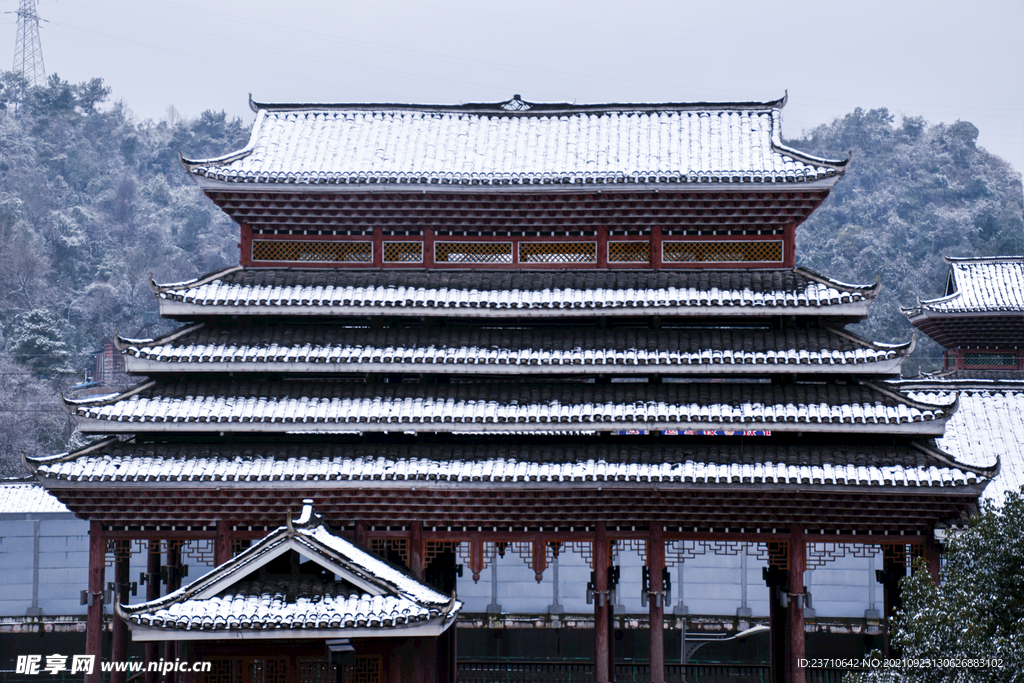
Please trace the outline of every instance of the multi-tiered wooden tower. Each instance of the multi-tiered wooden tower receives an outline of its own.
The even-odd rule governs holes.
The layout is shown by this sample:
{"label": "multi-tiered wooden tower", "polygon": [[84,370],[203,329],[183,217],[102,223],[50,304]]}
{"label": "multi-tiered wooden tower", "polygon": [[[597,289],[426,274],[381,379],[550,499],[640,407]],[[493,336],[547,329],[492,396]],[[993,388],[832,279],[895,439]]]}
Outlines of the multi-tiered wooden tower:
{"label": "multi-tiered wooden tower", "polygon": [[664,680],[664,566],[672,544],[748,543],[768,559],[774,680],[803,681],[803,569],[812,546],[883,548],[888,576],[895,577],[916,554],[938,567],[931,535],[936,523],[963,515],[976,500],[990,472],[954,462],[933,444],[956,405],[915,402],[879,382],[897,374],[910,345],[872,344],[844,329],[865,317],[880,285],[843,284],[796,266],[794,233],[842,176],[845,164],[798,153],[779,140],[782,103],[565,105],[528,103],[517,97],[504,103],[451,106],[383,105],[253,105],[258,116],[247,148],[217,159],[182,162],[204,192],[240,225],[241,264],[187,282],[153,285],[163,315],[186,324],[163,339],[119,339],[129,371],[149,378],[117,397],[68,402],[84,432],[109,437],[78,452],[30,462],[37,477],[67,506],[92,523],[94,557],[89,590],[102,590],[104,543],[148,539],[158,551],[186,538],[215,538],[218,562],[228,562],[235,541],[262,537],[309,497],[334,531],[407,563],[412,574],[447,589],[455,555],[479,575],[498,544],[523,544],[539,577],[562,543],[584,547],[593,569],[594,678],[611,680],[611,543],[640,543],[648,569],[651,679]]}

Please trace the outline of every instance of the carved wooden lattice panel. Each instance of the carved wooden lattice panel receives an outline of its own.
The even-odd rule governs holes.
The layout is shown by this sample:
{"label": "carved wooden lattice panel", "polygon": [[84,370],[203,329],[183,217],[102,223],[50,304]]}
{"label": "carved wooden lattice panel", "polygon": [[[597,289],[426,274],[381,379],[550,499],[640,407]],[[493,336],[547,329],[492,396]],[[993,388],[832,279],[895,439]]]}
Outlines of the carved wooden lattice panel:
{"label": "carved wooden lattice panel", "polygon": [[329,664],[327,660],[322,658],[312,658],[298,657],[299,683],[328,683]]}
{"label": "carved wooden lattice panel", "polygon": [[401,262],[421,262],[423,259],[423,244],[420,242],[401,241],[397,242],[383,242],[383,261],[388,263]]}
{"label": "carved wooden lattice panel", "polygon": [[[458,541],[446,541],[428,540],[425,542],[424,563],[424,567],[429,566],[436,557],[444,552],[451,551],[457,558],[459,555],[459,549],[462,544]],[[464,545],[469,545],[469,542]]]}
{"label": "carved wooden lattice panel", "polygon": [[512,263],[512,244],[508,242],[435,242],[435,262],[440,263]]}
{"label": "carved wooden lattice panel", "polygon": [[370,540],[370,548],[373,553],[383,558],[387,558],[392,554],[397,555],[405,566],[409,567],[408,539],[374,538]]}
{"label": "carved wooden lattice panel", "polygon": [[519,262],[524,263],[596,263],[597,242],[520,242],[519,247]]}
{"label": "carved wooden lattice panel", "polygon": [[252,240],[252,260],[257,261],[327,262],[371,262],[373,257],[373,242],[351,241],[339,241],[265,240]]}
{"label": "carved wooden lattice panel", "polygon": [[235,556],[251,547],[252,543],[250,539],[232,539],[231,544],[231,548],[232,556]]}
{"label": "carved wooden lattice panel", "polygon": [[382,657],[379,655],[361,655],[355,657],[351,672],[350,683],[381,683],[383,678],[382,671]]}
{"label": "carved wooden lattice panel", "polygon": [[249,683],[288,683],[288,657],[273,657],[275,658],[250,659],[248,663],[249,675]]}
{"label": "carved wooden lattice panel", "polygon": [[1007,352],[1005,353],[964,353],[964,366],[986,366],[1017,367],[1017,357],[1016,353]]}
{"label": "carved wooden lattice panel", "polygon": [[687,560],[710,553],[716,555],[737,555],[742,553],[782,569],[788,568],[788,543],[738,541],[734,540],[705,540],[683,539],[668,541],[665,545],[665,563],[666,567],[682,564]]}
{"label": "carved wooden lattice panel", "polygon": [[184,562],[184,558],[190,558],[199,564],[211,567],[215,566],[215,543],[213,539],[195,539],[187,542],[182,548],[182,556]]}
{"label": "carved wooden lattice panel", "polygon": [[644,566],[647,565],[648,552],[647,539],[617,539],[613,547],[616,554],[625,551],[630,551],[638,554]]}
{"label": "carved wooden lattice panel", "polygon": [[662,243],[663,249],[663,261],[667,263],[683,262],[781,262],[783,257],[783,241],[667,241]]}
{"label": "carved wooden lattice panel", "polygon": [[650,258],[650,246],[649,242],[641,241],[612,241],[608,243],[608,261],[611,263],[632,263],[649,262]]}
{"label": "carved wooden lattice panel", "polygon": [[593,554],[593,543],[588,541],[573,541],[567,542],[563,545],[562,552],[572,552],[580,555],[591,569],[594,569]]}
{"label": "carved wooden lattice panel", "polygon": [[239,658],[213,658],[209,660],[210,662],[210,670],[203,673],[201,679],[202,683],[239,683],[242,679],[242,670],[243,660]]}

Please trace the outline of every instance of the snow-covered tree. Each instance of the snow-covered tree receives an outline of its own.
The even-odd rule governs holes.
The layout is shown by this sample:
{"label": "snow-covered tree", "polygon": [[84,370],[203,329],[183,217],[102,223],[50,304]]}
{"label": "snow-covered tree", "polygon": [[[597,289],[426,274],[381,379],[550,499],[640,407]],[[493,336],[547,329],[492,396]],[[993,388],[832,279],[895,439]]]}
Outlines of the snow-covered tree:
{"label": "snow-covered tree", "polygon": [[898,670],[879,670],[847,677],[854,683],[998,683],[1024,680],[1024,512],[1024,497],[1019,493],[1011,493],[1001,509],[990,505],[973,519],[968,530],[952,539],[945,550],[940,585],[936,586],[929,573],[922,567],[902,581],[903,609],[893,617],[891,642],[904,660],[924,660],[932,666],[909,667]]}

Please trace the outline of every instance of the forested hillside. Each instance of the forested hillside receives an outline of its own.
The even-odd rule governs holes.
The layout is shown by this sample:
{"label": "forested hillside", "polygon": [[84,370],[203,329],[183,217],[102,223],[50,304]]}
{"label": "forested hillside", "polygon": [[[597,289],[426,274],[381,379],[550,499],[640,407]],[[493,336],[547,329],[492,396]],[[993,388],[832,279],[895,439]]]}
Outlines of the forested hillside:
{"label": "forested hillside", "polygon": [[[99,79],[73,85],[53,76],[45,88],[29,89],[13,73],[0,76],[0,359],[0,475],[21,474],[20,453],[35,455],[60,452],[82,441],[59,403],[59,395],[83,380],[101,343],[118,330],[127,335],[161,333],[169,324],[156,320],[156,302],[147,285],[150,272],[160,281],[182,280],[237,261],[237,234],[231,222],[200,193],[176,160],[179,149],[192,157],[214,156],[245,146],[249,123],[210,111],[188,120],[170,111],[162,122],[136,120],[127,103],[108,101],[110,92]],[[969,122],[931,125],[919,119],[894,120],[885,110],[857,111],[788,143],[798,149],[835,158],[853,152],[851,167],[830,198],[799,231],[798,258],[802,264],[839,279],[869,283],[879,274],[886,289],[861,333],[881,341],[906,340],[911,330],[897,306],[939,294],[946,272],[940,255],[986,255],[1024,252],[1021,180],[1006,163],[976,147],[977,130]],[[935,355],[935,346],[923,343],[919,356]]]}
{"label": "forested hillside", "polygon": [[[943,294],[948,269],[941,256],[1015,255],[1024,253],[1024,198],[1020,174],[999,158],[975,146],[979,130],[968,121],[932,125],[919,118],[905,118],[897,122],[886,109],[858,110],[786,143],[799,150],[833,158],[852,154],[849,170],[823,205],[798,230],[797,263],[846,282],[873,282],[877,273],[884,288],[869,317],[856,331],[873,340],[891,342],[908,340],[914,330],[898,307]],[[918,334],[918,346],[904,373],[933,370],[941,363],[941,346]]]}

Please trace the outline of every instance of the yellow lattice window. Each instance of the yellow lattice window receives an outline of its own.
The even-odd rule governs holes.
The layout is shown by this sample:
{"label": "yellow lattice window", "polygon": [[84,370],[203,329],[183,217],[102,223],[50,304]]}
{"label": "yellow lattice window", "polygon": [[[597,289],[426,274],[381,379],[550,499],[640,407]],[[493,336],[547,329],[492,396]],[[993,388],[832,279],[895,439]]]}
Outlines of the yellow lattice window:
{"label": "yellow lattice window", "polygon": [[521,263],[591,263],[596,262],[596,242],[521,242],[519,246],[519,259]]}
{"label": "yellow lattice window", "polygon": [[383,262],[421,262],[423,259],[423,246],[421,242],[400,241],[398,242],[383,242]]}
{"label": "yellow lattice window", "polygon": [[779,241],[665,241],[663,245],[663,261],[667,263],[676,262],[782,262],[783,243]]}
{"label": "yellow lattice window", "polygon": [[289,240],[254,240],[252,246],[252,257],[254,261],[333,262],[371,262],[373,255],[373,246],[371,242],[348,241],[311,241]]}
{"label": "yellow lattice window", "polygon": [[507,242],[435,242],[435,261],[439,263],[512,263],[512,244]]}
{"label": "yellow lattice window", "polygon": [[650,246],[649,242],[643,241],[613,241],[608,243],[608,261],[611,263],[625,263],[648,262],[650,259]]}

